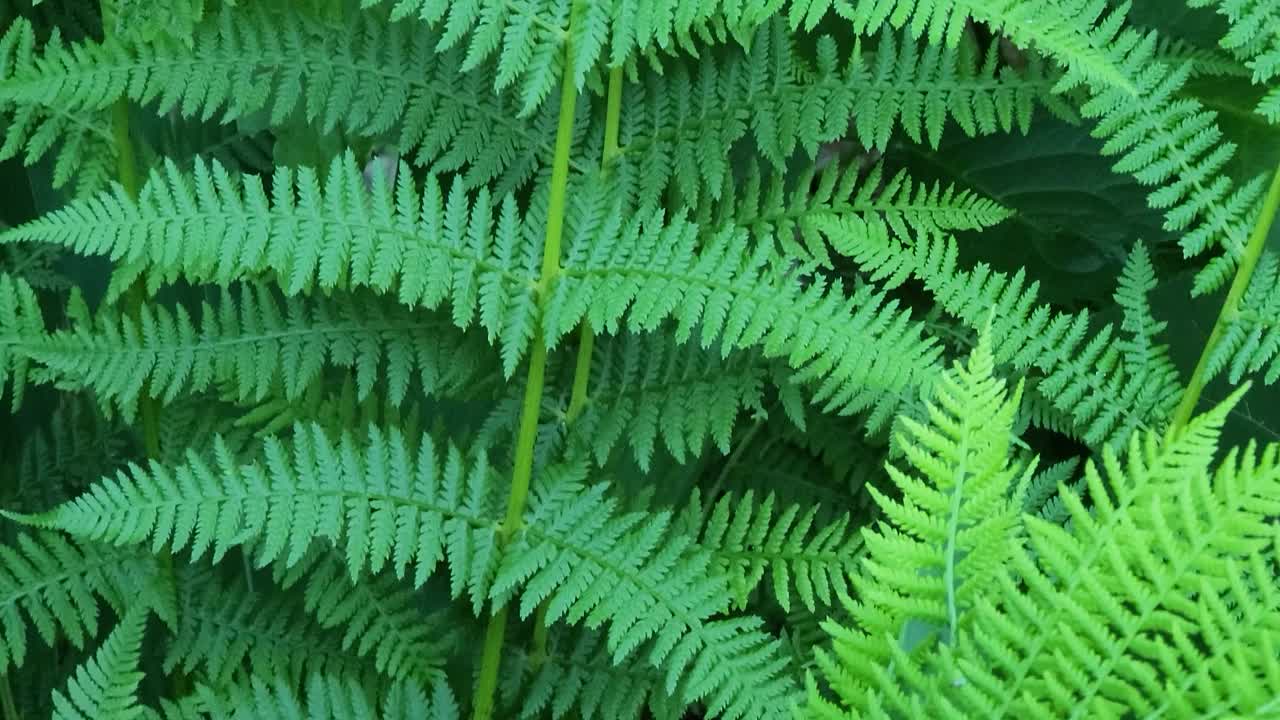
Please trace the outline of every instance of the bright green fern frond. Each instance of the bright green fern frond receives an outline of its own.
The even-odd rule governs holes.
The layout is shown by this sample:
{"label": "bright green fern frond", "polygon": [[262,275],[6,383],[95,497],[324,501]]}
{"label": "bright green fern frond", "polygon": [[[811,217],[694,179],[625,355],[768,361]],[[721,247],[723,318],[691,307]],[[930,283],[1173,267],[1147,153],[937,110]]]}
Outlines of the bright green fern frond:
{"label": "bright green fern frond", "polygon": [[905,403],[912,402],[917,388],[935,376],[939,346],[921,336],[921,327],[893,302],[866,285],[847,296],[842,281],[817,281],[803,288],[786,259],[776,255],[770,243],[750,245],[746,231],[734,227],[705,231],[679,218],[666,222],[660,212],[624,227],[616,238],[576,237],[547,297],[543,326],[549,347],[587,318],[595,329],[612,334],[624,327],[634,333],[650,332],[669,319],[676,321],[675,338],[679,344],[695,338],[704,349],[718,342],[723,357],[734,350],[762,347],[766,358],[786,357],[799,384],[812,385],[812,401],[847,414],[870,409],[869,427],[880,427]]}
{"label": "bright green fern frond", "polygon": [[[895,27],[908,27],[913,38],[927,36],[931,45],[955,46],[961,42],[969,19],[986,22],[1018,44],[1033,47],[1057,60],[1083,77],[1131,93],[1135,90],[1128,69],[1117,64],[1107,51],[1107,45],[1094,33],[1095,25],[1115,22],[1124,11],[1111,11],[1105,0],[862,0],[855,3],[837,3],[836,12],[852,21],[856,33],[865,34],[878,30],[882,23],[889,22]],[[799,0],[792,11],[792,24],[796,24],[797,8],[808,7],[808,18],[814,18],[816,6],[828,4],[833,0]]]}
{"label": "bright green fern frond", "polygon": [[[1113,87],[1091,88],[1091,98],[1080,108],[1083,116],[1098,121],[1092,135],[1105,140],[1101,153],[1119,157],[1112,169],[1133,175],[1141,185],[1154,188],[1147,200],[1150,206],[1165,212],[1165,230],[1181,234],[1180,243],[1187,257],[1198,255],[1217,245],[1225,252],[1212,259],[1197,277],[1194,294],[1210,293],[1229,281],[1244,250],[1252,224],[1255,206],[1266,187],[1262,177],[1237,187],[1223,169],[1235,155],[1237,145],[1225,139],[1217,121],[1217,113],[1206,108],[1199,100],[1178,94],[1194,71],[1194,62],[1166,63],[1157,58],[1157,36],[1113,27],[1109,32],[1113,55],[1130,71],[1140,92],[1137,96]],[[1063,84],[1080,84],[1081,78],[1068,75]]]}
{"label": "bright green fern frond", "polygon": [[1130,261],[1132,278],[1120,295],[1130,307],[1127,322],[1143,329],[1144,335],[1129,339],[1115,339],[1113,325],[1102,326],[1086,343],[1090,330],[1087,313],[1056,313],[1047,305],[1035,306],[1038,283],[1027,283],[1022,269],[1011,276],[993,271],[984,263],[970,270],[958,269],[958,246],[952,238],[935,237],[908,245],[880,235],[873,235],[845,222],[833,222],[824,227],[834,245],[841,246],[874,277],[895,286],[911,276],[923,280],[942,310],[975,331],[990,320],[993,336],[1001,339],[993,348],[997,363],[1009,362],[1022,371],[1032,370],[1040,376],[1033,387],[1058,412],[1063,414],[1090,445],[1122,445],[1135,430],[1158,427],[1168,420],[1183,388],[1178,374],[1164,350],[1148,344],[1158,325],[1142,319],[1144,301],[1139,300],[1150,281],[1137,258]]}
{"label": "bright green fern frond", "polygon": [[620,513],[605,484],[584,486],[586,463],[547,469],[532,496],[525,522],[506,549],[492,589],[496,598],[512,597],[520,587],[519,611],[526,618],[541,604],[545,606],[545,622],[585,623],[589,628],[608,622],[607,645],[616,663],[642,647],[649,663],[663,671],[665,691],[685,703],[706,702],[708,714],[726,718],[766,718],[783,716],[795,698],[796,688],[777,640],[762,630],[760,619],[751,617],[714,617],[726,609],[729,598],[725,576],[715,571],[714,558],[685,535],[669,533],[669,514]]}
{"label": "bright green fern frond", "polygon": [[900,442],[906,457],[907,470],[889,463],[886,467],[902,499],[869,486],[885,518],[864,532],[867,548],[862,572],[854,581],[857,602],[848,606],[858,626],[838,636],[843,652],[856,646],[870,662],[864,668],[847,668],[855,682],[874,687],[874,677],[866,673],[889,657],[888,640],[908,654],[930,638],[953,646],[971,617],[967,615],[1020,544],[1019,517],[1022,501],[1012,490],[1030,476],[1031,468],[1022,469],[1011,460],[1012,427],[1020,401],[1021,386],[1009,395],[1003,381],[994,377],[989,333],[983,334],[966,367],[958,364],[935,385],[926,425],[904,417]]}
{"label": "bright green fern frond", "polygon": [[730,579],[730,586],[738,605],[745,606],[749,595],[759,584],[766,583],[784,611],[791,611],[793,592],[808,611],[813,611],[820,605],[832,605],[838,596],[847,594],[859,560],[862,538],[850,529],[850,517],[846,514],[824,523],[817,522],[820,508],[813,504],[806,509],[797,504],[781,505],[771,493],[757,502],[752,491],[740,495],[726,494],[711,508],[704,508],[700,496],[695,495],[684,512],[696,519],[692,531],[701,546],[709,550]]}
{"label": "bright green fern frond", "polygon": [[128,262],[144,261],[156,279],[227,283],[271,272],[289,295],[316,289],[371,287],[380,292],[394,289],[403,304],[436,308],[449,299],[454,323],[464,330],[475,323],[502,346],[505,372],[512,374],[533,333],[535,306],[533,287],[542,237],[536,217],[524,222],[511,195],[496,204],[486,188],[469,197],[459,180],[445,188],[432,176],[420,193],[407,166],[401,165],[394,190],[376,182],[371,191],[350,153],[335,158],[322,178],[315,170],[279,168],[270,179],[270,194],[257,176],[233,177],[222,165],[199,162],[190,176],[170,164],[153,174],[135,203],[119,190],[72,204],[0,234],[0,242],[43,240]]}
{"label": "bright green fern frond", "polygon": [[15,414],[21,407],[32,368],[30,360],[19,350],[24,343],[45,334],[45,324],[37,296],[31,286],[22,279],[0,272],[0,400],[7,390],[12,396],[10,407]]}
{"label": "bright green fern frond", "polygon": [[1228,19],[1230,29],[1220,42],[1222,48],[1244,62],[1251,71],[1253,83],[1270,87],[1258,105],[1257,112],[1272,123],[1280,123],[1280,87],[1273,82],[1280,76],[1280,3],[1275,0],[1188,0],[1191,7],[1214,6],[1217,12]]}
{"label": "bright green fern frond", "polygon": [[42,641],[49,646],[64,635],[77,648],[84,648],[86,640],[97,635],[100,609],[99,598],[104,598],[119,611],[124,607],[124,599],[137,600],[141,591],[144,597],[152,595],[155,581],[146,579],[159,574],[155,561],[132,550],[91,543],[75,543],[56,533],[20,534],[14,544],[0,546],[0,670],[7,670],[10,665],[22,666],[28,651],[28,629],[33,626]]}
{"label": "bright green fern frond", "polygon": [[1274,650],[1280,640],[1280,594],[1273,586],[1277,536],[1272,522],[1280,485],[1280,447],[1233,449],[1215,471],[1210,469],[1223,421],[1241,394],[1236,395],[1177,435],[1133,437],[1123,463],[1111,449],[1104,450],[1102,470],[1091,463],[1085,470],[1091,508],[1070,492],[1062,495],[1072,515],[1070,528],[1027,517],[1029,548],[1016,554],[969,615],[973,630],[952,647],[942,647],[934,660],[896,655],[897,668],[878,671],[879,691],[873,698],[853,692],[839,677],[859,651],[837,639],[836,656],[825,657],[845,703],[868,709],[870,717],[889,717],[911,706],[925,717],[943,711],[987,718],[1050,718],[1073,714],[1110,717],[1125,713],[1176,718],[1219,716],[1258,717],[1280,692],[1280,664]]}
{"label": "bright green fern frond", "polygon": [[134,418],[140,399],[150,396],[171,404],[177,397],[199,394],[216,385],[229,385],[237,400],[262,399],[279,386],[285,399],[297,399],[319,380],[325,365],[354,369],[359,400],[368,396],[380,378],[385,378],[388,401],[400,405],[412,385],[429,395],[465,384],[485,363],[486,347],[454,329],[447,319],[417,316],[396,303],[361,292],[340,301],[302,297],[280,298],[267,287],[241,286],[222,292],[218,302],[202,304],[195,320],[184,306],[142,305],[137,320],[112,308],[103,309],[92,323],[25,341],[13,349],[41,368],[32,375],[65,389],[88,388],[104,403],[119,407],[127,420]]}
{"label": "bright green fern frond", "polygon": [[54,720],[88,720],[98,718],[109,718],[113,720],[130,720],[143,717],[146,709],[138,703],[137,692],[144,675],[139,666],[142,642],[148,614],[144,611],[135,610],[126,614],[95,654],[76,670],[75,675],[68,682],[66,694],[60,691],[53,691]]}

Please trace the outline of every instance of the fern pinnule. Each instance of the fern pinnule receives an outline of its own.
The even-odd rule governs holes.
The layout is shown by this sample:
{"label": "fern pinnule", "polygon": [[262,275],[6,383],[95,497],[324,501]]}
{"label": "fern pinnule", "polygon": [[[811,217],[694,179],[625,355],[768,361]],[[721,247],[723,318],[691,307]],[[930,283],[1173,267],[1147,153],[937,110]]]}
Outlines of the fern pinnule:
{"label": "fern pinnule", "polygon": [[1188,0],[1191,7],[1214,6],[1216,11],[1228,19],[1229,30],[1219,43],[1222,48],[1244,63],[1251,72],[1252,83],[1268,88],[1257,106],[1257,113],[1272,123],[1280,123],[1280,87],[1274,87],[1274,80],[1280,76],[1280,17],[1280,2],[1272,0]]}

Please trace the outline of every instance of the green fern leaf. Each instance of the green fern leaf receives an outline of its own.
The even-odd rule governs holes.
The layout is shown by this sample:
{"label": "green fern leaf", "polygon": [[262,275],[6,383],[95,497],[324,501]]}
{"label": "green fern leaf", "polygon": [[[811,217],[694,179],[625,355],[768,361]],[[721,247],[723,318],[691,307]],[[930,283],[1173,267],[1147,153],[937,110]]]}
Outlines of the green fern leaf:
{"label": "green fern leaf", "polygon": [[110,718],[114,720],[129,720],[145,716],[146,709],[138,703],[137,692],[144,675],[139,668],[142,641],[148,614],[142,611],[131,611],[124,617],[95,654],[77,669],[74,676],[68,681],[67,694],[57,691],[53,692],[54,720],[85,720],[93,718]]}
{"label": "green fern leaf", "polygon": [[0,400],[6,392],[11,394],[10,406],[14,414],[20,409],[23,401],[31,370],[30,359],[16,349],[27,339],[45,333],[45,322],[35,293],[27,282],[4,273],[0,273]]}

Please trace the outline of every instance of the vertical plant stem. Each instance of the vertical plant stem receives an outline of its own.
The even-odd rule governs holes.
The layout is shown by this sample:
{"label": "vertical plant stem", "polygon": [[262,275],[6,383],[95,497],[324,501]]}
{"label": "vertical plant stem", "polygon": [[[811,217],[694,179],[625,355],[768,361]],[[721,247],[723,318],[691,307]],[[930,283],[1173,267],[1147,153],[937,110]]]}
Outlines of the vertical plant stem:
{"label": "vertical plant stem", "polygon": [[[573,384],[566,416],[566,423],[571,426],[584,410],[588,394],[590,368],[594,349],[594,332],[589,322],[585,319],[580,326],[580,338],[576,357]],[[620,153],[619,140],[623,76],[623,68],[617,67],[610,70],[607,98],[604,143],[601,162],[601,180],[605,181],[610,165]],[[546,601],[538,605],[535,617],[531,663],[536,668],[545,660],[548,631],[546,620]]]}
{"label": "vertical plant stem", "polygon": [[[577,90],[573,80],[574,52],[573,41],[566,42],[557,133],[548,203],[548,214],[538,293],[544,296],[560,271],[560,252],[567,195],[568,176],[577,99]],[[539,416],[545,381],[547,351],[543,330],[539,324],[531,340],[532,350],[516,443],[514,464],[506,514],[497,539],[499,546],[504,545],[520,527],[530,484]],[[489,720],[493,714],[495,693],[508,616],[508,606],[504,605],[493,613],[487,626],[480,668],[474,692],[473,713],[474,720]]]}
{"label": "vertical plant stem", "polygon": [[1190,421],[1207,381],[1208,364],[1229,323],[1236,317],[1242,297],[1247,289],[1259,260],[1275,217],[1280,207],[1280,168],[1278,168],[1269,189],[1227,296],[1195,369],[1173,417],[1171,428],[1176,431],[1182,429]]}
{"label": "vertical plant stem", "polygon": [[3,713],[4,720],[20,720],[21,716],[17,710],[8,674],[0,674],[0,709]]}

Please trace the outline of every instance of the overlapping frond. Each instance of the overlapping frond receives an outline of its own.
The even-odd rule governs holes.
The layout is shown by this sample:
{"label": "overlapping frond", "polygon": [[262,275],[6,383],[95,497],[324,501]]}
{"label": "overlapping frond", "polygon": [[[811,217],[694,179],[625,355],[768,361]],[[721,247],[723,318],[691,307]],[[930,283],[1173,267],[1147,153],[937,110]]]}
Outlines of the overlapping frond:
{"label": "overlapping frond", "polygon": [[835,221],[823,229],[874,278],[895,286],[911,276],[922,280],[943,311],[976,331],[990,319],[993,336],[1002,340],[993,346],[996,361],[1039,376],[1032,387],[1069,420],[1089,445],[1122,445],[1135,430],[1156,428],[1167,421],[1181,391],[1181,380],[1164,347],[1152,343],[1152,336],[1161,328],[1150,317],[1142,297],[1153,286],[1144,250],[1130,257],[1120,295],[1126,311],[1122,327],[1135,333],[1132,338],[1118,337],[1112,325],[1105,325],[1090,336],[1088,313],[1056,313],[1047,305],[1035,306],[1038,283],[1028,283],[1021,269],[1010,277],[982,263],[970,270],[958,269],[958,250],[953,238],[935,237],[908,245],[881,234],[867,234],[862,227]]}
{"label": "overlapping frond", "polygon": [[359,292],[338,300],[301,297],[281,298],[266,286],[250,285],[223,290],[217,302],[204,302],[194,318],[185,306],[143,305],[136,319],[109,307],[99,312],[95,319],[70,329],[24,339],[12,348],[40,368],[31,376],[64,389],[88,388],[104,403],[120,408],[126,419],[134,418],[140,399],[150,396],[171,404],[178,397],[201,393],[214,387],[231,387],[236,400],[262,399],[278,388],[285,399],[297,399],[320,378],[324,366],[351,368],[355,373],[358,399],[366,398],[379,382],[385,383],[385,395],[392,404],[401,404],[411,386],[431,395],[464,385],[485,363],[486,349],[480,339],[458,332],[447,319],[418,316],[392,301]]}
{"label": "overlapping frond", "polygon": [[460,720],[462,713],[452,690],[444,680],[436,681],[427,688],[413,681],[396,682],[386,692],[378,695],[371,693],[355,677],[316,672],[308,674],[303,683],[304,689],[300,695],[297,684],[286,677],[265,678],[255,675],[242,678],[234,684],[218,686],[199,685],[193,694],[179,703],[168,703],[164,709],[166,718],[188,720],[202,719],[217,720]]}
{"label": "overlapping frond", "polygon": [[145,717],[146,708],[139,703],[137,693],[144,674],[140,669],[141,646],[148,616],[146,611],[134,610],[127,613],[93,656],[76,669],[74,676],[68,680],[66,694],[55,690],[52,697],[54,707],[53,720],[88,720],[98,718],[110,718],[114,720],[129,720]]}
{"label": "overlapping frond", "polygon": [[1207,378],[1212,379],[1226,371],[1232,384],[1237,384],[1247,375],[1266,372],[1263,379],[1268,385],[1280,378],[1280,260],[1274,252],[1264,250],[1237,311],[1227,318],[1220,340],[1214,347],[1207,366]]}
{"label": "overlapping frond", "polygon": [[756,242],[778,242],[785,253],[798,258],[809,258],[829,267],[831,262],[827,238],[820,229],[837,217],[867,224],[866,232],[890,232],[906,242],[922,236],[990,228],[1011,217],[1012,212],[991,199],[954,185],[928,184],[913,181],[904,170],[887,177],[882,163],[866,171],[857,163],[833,163],[820,170],[812,166],[788,181],[779,173],[764,173],[753,163],[741,180],[727,180],[724,201],[700,205],[694,216],[701,226],[713,227],[730,223],[746,229]]}
{"label": "overlapping frond", "polygon": [[98,412],[86,395],[65,396],[44,425],[31,429],[18,450],[16,459],[10,463],[13,498],[8,501],[16,509],[27,511],[43,510],[66,500],[118,464],[120,458],[125,457],[128,445],[128,428],[117,421],[109,420]]}
{"label": "overlapping frond", "polygon": [[270,193],[259,176],[235,177],[219,164],[198,162],[189,176],[170,164],[154,173],[135,202],[119,190],[73,203],[0,235],[0,242],[46,240],[87,253],[145,265],[154,285],[179,278],[221,284],[272,276],[289,296],[306,291],[370,287],[379,292],[393,291],[404,305],[435,308],[450,300],[453,322],[463,330],[477,323],[493,342],[501,342],[505,373],[512,374],[532,335],[536,309],[533,288],[542,237],[536,217],[525,223],[511,195],[496,203],[486,187],[470,197],[460,181],[444,187],[433,176],[419,192],[407,167],[400,168],[394,189],[377,184],[370,190],[351,154],[335,158],[323,176],[312,169],[278,168],[270,179]]}
{"label": "overlapping frond", "polygon": [[814,612],[819,605],[832,605],[838,596],[847,594],[858,563],[862,540],[850,527],[850,517],[846,514],[825,522],[818,521],[821,508],[817,505],[781,504],[771,493],[757,501],[751,490],[741,494],[727,493],[708,508],[697,493],[683,510],[681,520],[700,545],[712,553],[716,562],[728,577],[732,593],[738,606],[745,606],[749,596],[759,585],[767,584],[783,611],[791,611],[793,592],[805,608]]}
{"label": "overlapping frond", "polygon": [[805,287],[795,277],[789,260],[776,254],[771,243],[750,243],[747,231],[733,226],[703,229],[678,217],[666,220],[660,211],[635,220],[611,234],[575,237],[544,305],[543,328],[550,347],[586,318],[598,331],[644,333],[674,319],[677,343],[695,340],[705,349],[717,343],[722,356],[738,349],[762,348],[766,358],[785,358],[798,384],[811,386],[810,401],[845,414],[869,410],[869,427],[878,428],[935,375],[939,346],[921,335],[921,328],[897,304],[867,285],[847,295],[842,281],[819,280]]}
{"label": "overlapping frond", "polygon": [[11,395],[10,406],[13,412],[17,412],[22,404],[32,368],[29,358],[19,351],[21,344],[28,339],[41,336],[45,331],[45,323],[38,299],[34,291],[25,280],[0,272],[0,400],[7,393]]}
{"label": "overlapping frond", "polygon": [[101,544],[73,542],[57,533],[20,534],[14,544],[0,546],[0,669],[23,665],[29,650],[29,631],[32,627],[45,645],[52,645],[56,639],[65,637],[78,649],[98,633],[101,598],[118,611],[125,607],[125,600],[152,599],[158,592],[158,571],[155,561],[130,549],[120,549]]}
{"label": "overlapping frond", "polygon": [[670,514],[622,513],[604,484],[584,485],[586,463],[549,469],[532,495],[524,524],[507,548],[493,585],[494,597],[505,598],[520,590],[518,605],[521,616],[528,618],[541,603],[548,623],[562,621],[594,627],[608,622],[607,646],[616,662],[639,650],[663,675],[663,690],[686,704],[702,700],[711,715],[727,718],[766,718],[783,716],[795,699],[795,686],[779,644],[754,617],[717,617],[728,605],[726,577],[716,571],[714,558],[685,535],[670,533]]}
{"label": "overlapping frond", "polygon": [[1213,6],[1217,12],[1227,18],[1230,24],[1228,33],[1220,40],[1220,46],[1245,64],[1252,72],[1252,82],[1269,88],[1257,107],[1257,112],[1272,123],[1280,123],[1280,86],[1274,82],[1280,75],[1280,3],[1275,0],[1188,0],[1191,7]]}
{"label": "overlapping frond", "polygon": [[190,45],[159,38],[148,40],[132,35],[69,45],[52,41],[37,54],[32,47],[30,24],[19,19],[0,42],[0,58],[12,58],[0,76],[0,112],[13,114],[14,121],[6,134],[5,157],[24,150],[29,162],[44,155],[58,138],[58,178],[89,162],[107,162],[96,188],[113,175],[116,148],[111,145],[111,123],[103,109],[122,97],[153,108],[157,114],[178,113],[185,117],[230,122],[263,114],[276,127],[295,116],[327,132],[337,128],[357,137],[394,143],[397,149],[435,172],[465,170],[464,182],[471,188],[496,180],[512,189],[537,173],[556,119],[551,111],[527,120],[514,119],[513,99],[487,91],[485,74],[461,72],[461,54],[434,52],[434,35],[406,25],[389,25],[363,12],[347,18],[326,18],[301,7],[249,3],[212,14],[195,26]]}
{"label": "overlapping frond", "polygon": [[[1016,553],[970,613],[972,630],[931,658],[895,653],[893,671],[884,665],[876,674],[875,694],[840,693],[843,700],[876,718],[911,711],[927,715],[943,711],[993,718],[1049,718],[1077,712],[1089,716],[1115,716],[1126,712],[1186,719],[1220,715],[1255,716],[1273,703],[1280,686],[1275,648],[1280,639],[1280,598],[1273,581],[1277,537],[1272,523],[1280,481],[1280,447],[1233,449],[1215,470],[1210,469],[1223,420],[1240,393],[1178,434],[1134,436],[1123,463],[1111,449],[1104,450],[1102,469],[1090,462],[1084,473],[1092,506],[1088,507],[1070,492],[1062,496],[1071,513],[1071,528],[1027,517],[1028,549]],[[845,669],[858,653],[837,644]]]}
{"label": "overlapping frond", "polygon": [[[1141,185],[1153,188],[1147,203],[1165,214],[1165,230],[1178,233],[1185,257],[1197,256],[1216,246],[1221,250],[1196,277],[1195,295],[1216,290],[1231,279],[1248,240],[1256,204],[1265,188],[1265,179],[1260,177],[1238,186],[1223,170],[1236,153],[1236,143],[1226,140],[1217,122],[1217,112],[1208,109],[1198,99],[1178,94],[1196,69],[1193,60],[1173,64],[1158,57],[1158,37],[1153,33],[1143,34],[1114,25],[1098,32],[1112,46],[1111,53],[1134,78],[1138,96],[1113,87],[1090,86],[1090,99],[1081,106],[1082,116],[1098,121],[1092,135],[1105,140],[1101,154],[1118,157],[1112,169],[1132,175]],[[1069,73],[1062,84],[1079,85],[1085,80]]]}
{"label": "overlapping frond", "polygon": [[[870,490],[883,513],[883,519],[864,533],[867,549],[860,574],[853,580],[858,594],[847,605],[856,627],[832,630],[841,658],[856,654],[865,660],[861,665],[844,667],[841,695],[876,686],[874,673],[896,650],[908,654],[925,642],[954,645],[962,629],[970,623],[970,612],[1009,558],[1018,550],[1021,540],[1018,520],[1022,503],[1013,488],[1029,479],[1030,468],[1022,468],[1011,459],[1012,427],[1020,401],[1021,387],[1009,394],[1003,381],[994,377],[989,333],[982,335],[966,366],[957,365],[936,384],[928,410],[928,425],[905,418],[900,443],[905,454],[905,470],[892,463],[886,467],[900,498],[870,485]],[[819,654],[820,665],[827,666],[831,660]]]}
{"label": "overlapping frond", "polygon": [[948,118],[969,136],[1018,129],[1026,132],[1037,104],[1058,115],[1072,114],[1068,106],[1050,93],[1058,74],[1034,56],[1021,71],[999,65],[995,44],[984,55],[971,40],[952,48],[923,44],[885,30],[869,49],[859,39],[845,58],[832,37],[819,37],[813,58],[799,51],[780,20],[759,28],[748,50],[731,49],[726,57],[706,49],[696,62],[670,63],[662,75],[651,74],[626,87],[620,133],[622,149],[610,181],[627,188],[641,208],[659,202],[668,189],[679,204],[694,205],[703,195],[715,199],[729,196],[723,186],[729,174],[730,149],[749,136],[757,153],[778,169],[799,149],[813,159],[822,143],[845,138],[851,128],[866,148],[884,148],[898,126],[912,139],[937,145]]}

